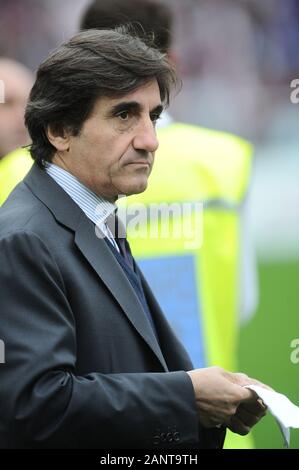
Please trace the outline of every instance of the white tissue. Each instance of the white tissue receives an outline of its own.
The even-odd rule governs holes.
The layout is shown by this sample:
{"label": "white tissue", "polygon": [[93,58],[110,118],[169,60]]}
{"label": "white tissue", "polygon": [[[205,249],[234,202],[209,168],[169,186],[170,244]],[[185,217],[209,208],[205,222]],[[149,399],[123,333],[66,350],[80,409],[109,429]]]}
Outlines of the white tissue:
{"label": "white tissue", "polygon": [[282,433],[284,440],[284,445],[289,448],[290,445],[290,428],[299,428],[299,407],[294,404],[284,395],[280,393],[266,389],[260,386],[254,385],[246,385],[245,387],[252,390],[262,399],[264,403],[272,414],[276,419]]}

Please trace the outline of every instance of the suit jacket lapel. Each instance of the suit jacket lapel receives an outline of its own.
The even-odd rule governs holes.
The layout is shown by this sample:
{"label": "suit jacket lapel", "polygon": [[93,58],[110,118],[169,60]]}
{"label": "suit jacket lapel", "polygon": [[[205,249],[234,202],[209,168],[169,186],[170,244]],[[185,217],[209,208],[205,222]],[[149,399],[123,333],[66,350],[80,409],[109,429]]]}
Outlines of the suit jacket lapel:
{"label": "suit jacket lapel", "polygon": [[123,270],[109,248],[104,241],[96,236],[94,225],[91,221],[87,220],[85,214],[80,224],[76,231],[75,242],[82,253],[113,295],[134,327],[153,351],[165,369],[167,370],[167,366],[151,326],[136,294]]}
{"label": "suit jacket lapel", "polygon": [[122,268],[104,241],[96,236],[94,224],[90,221],[82,211],[59,185],[41,169],[34,165],[32,169],[24,181],[31,190],[50,210],[58,222],[72,229],[75,233],[75,241],[76,245],[110,291],[123,310],[129,320],[133,326],[152,350],[159,360],[165,370],[169,370],[168,369],[155,335],[137,296]]}

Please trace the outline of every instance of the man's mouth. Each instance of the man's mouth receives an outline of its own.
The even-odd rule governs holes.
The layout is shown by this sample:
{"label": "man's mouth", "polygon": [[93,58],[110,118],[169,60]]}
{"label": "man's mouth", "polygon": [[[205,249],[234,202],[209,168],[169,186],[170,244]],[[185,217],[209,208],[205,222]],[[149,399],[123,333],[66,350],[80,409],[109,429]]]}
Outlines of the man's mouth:
{"label": "man's mouth", "polygon": [[150,165],[151,167],[150,162],[146,161],[136,161],[128,163],[130,165],[141,165],[150,167]]}

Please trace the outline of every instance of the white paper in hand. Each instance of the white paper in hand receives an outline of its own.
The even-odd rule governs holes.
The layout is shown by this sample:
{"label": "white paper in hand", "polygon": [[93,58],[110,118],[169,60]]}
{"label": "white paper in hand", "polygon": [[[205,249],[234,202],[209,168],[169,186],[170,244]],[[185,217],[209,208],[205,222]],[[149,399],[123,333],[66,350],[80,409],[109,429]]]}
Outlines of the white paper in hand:
{"label": "white paper in hand", "polygon": [[264,388],[260,386],[254,385],[246,385],[245,387],[250,389],[254,391],[263,401],[277,421],[284,438],[284,445],[288,448],[290,445],[290,428],[299,428],[299,407],[294,404],[284,395]]}

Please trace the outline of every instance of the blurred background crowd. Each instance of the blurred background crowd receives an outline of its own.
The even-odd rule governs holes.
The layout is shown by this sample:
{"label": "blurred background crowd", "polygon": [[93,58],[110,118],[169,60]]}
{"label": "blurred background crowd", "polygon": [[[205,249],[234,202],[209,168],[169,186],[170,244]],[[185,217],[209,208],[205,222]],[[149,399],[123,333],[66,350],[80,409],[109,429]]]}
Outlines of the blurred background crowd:
{"label": "blurred background crowd", "polygon": [[[240,347],[241,369],[250,375],[258,377],[289,396],[294,402],[299,403],[299,365],[291,362],[291,341],[299,336],[299,296],[298,292],[299,270],[299,105],[291,101],[291,81],[299,78],[299,0],[168,0],[175,14],[174,47],[183,81],[183,89],[171,104],[171,114],[178,120],[235,133],[250,140],[255,146],[255,160],[249,197],[250,203],[249,230],[252,235],[258,255],[259,303],[256,314],[246,325],[242,326]],[[34,71],[50,50],[77,31],[81,13],[90,2],[86,0],[0,0],[0,55],[18,60]],[[280,447],[282,441],[270,417],[254,430],[258,447]],[[299,434],[295,431],[293,445],[299,448]]]}

